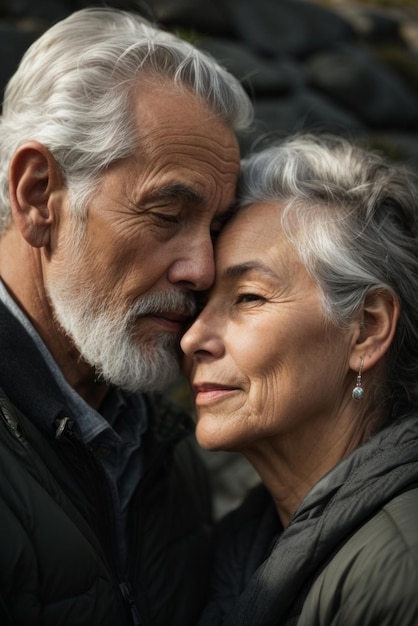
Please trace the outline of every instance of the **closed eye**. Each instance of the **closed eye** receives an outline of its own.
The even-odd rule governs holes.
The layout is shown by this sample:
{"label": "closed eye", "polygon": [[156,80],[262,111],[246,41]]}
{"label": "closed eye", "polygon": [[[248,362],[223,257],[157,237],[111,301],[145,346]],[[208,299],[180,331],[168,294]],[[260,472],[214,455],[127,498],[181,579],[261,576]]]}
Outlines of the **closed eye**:
{"label": "closed eye", "polygon": [[264,301],[265,299],[261,296],[257,294],[251,293],[246,293],[238,296],[237,301],[239,303],[247,303],[251,302]]}
{"label": "closed eye", "polygon": [[163,221],[173,223],[177,223],[179,222],[179,218],[177,215],[163,214],[153,211],[153,216]]}

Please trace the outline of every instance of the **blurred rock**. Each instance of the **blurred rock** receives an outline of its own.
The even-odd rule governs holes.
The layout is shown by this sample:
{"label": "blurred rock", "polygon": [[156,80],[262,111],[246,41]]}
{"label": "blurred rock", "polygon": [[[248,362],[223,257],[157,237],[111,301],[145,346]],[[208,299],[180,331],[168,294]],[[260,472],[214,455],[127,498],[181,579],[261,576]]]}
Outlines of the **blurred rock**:
{"label": "blurred rock", "polygon": [[402,23],[401,27],[401,31],[403,39],[414,53],[418,53],[418,19],[417,21],[407,22]]}
{"label": "blurred rock", "polygon": [[311,131],[341,134],[352,137],[365,133],[366,128],[349,110],[345,110],[323,96],[307,89],[301,89],[288,96],[279,98],[258,98],[255,103],[255,125],[252,132],[240,137],[240,143],[243,154],[258,149],[264,144],[277,140],[291,133],[305,131]]}
{"label": "blurred rock", "polygon": [[304,66],[311,84],[322,91],[333,100],[356,115],[372,128],[385,128],[414,129],[418,128],[418,101],[414,94],[408,90],[401,80],[388,68],[384,66],[376,59],[351,44],[342,46],[337,50],[328,51],[312,55]]}
{"label": "blurred rock", "polygon": [[218,519],[240,504],[245,493],[254,486],[260,482],[260,478],[250,464],[239,453],[221,452],[212,452],[201,450],[202,457],[209,469],[211,478],[212,488],[215,495],[214,502],[214,516]]}
{"label": "blurred rock", "polygon": [[61,0],[57,1],[51,0],[37,0],[34,2],[31,0],[6,0],[5,4],[8,10],[8,17],[16,19],[32,17],[38,19],[51,23],[64,17],[76,9],[75,2]]}
{"label": "blurred rock", "polygon": [[3,97],[4,88],[7,82],[16,69],[23,54],[33,41],[37,38],[40,31],[36,28],[24,29],[20,26],[18,27],[12,24],[0,24],[0,56],[2,60],[0,67],[0,79],[1,101]]}
{"label": "blurred rock", "polygon": [[178,26],[204,34],[208,34],[222,36],[229,36],[231,33],[229,16],[224,2],[220,0],[154,0],[148,3],[156,17],[157,21],[169,27],[174,27]]}
{"label": "blurred rock", "polygon": [[221,63],[232,73],[237,76],[249,91],[259,96],[264,94],[272,96],[288,93],[305,81],[301,68],[291,57],[283,57],[275,59],[267,59],[252,52],[243,42],[212,37],[196,40],[199,48],[209,53]]}
{"label": "blurred rock", "polygon": [[350,39],[355,35],[350,23],[337,14],[313,3],[300,0],[282,0],[278,2],[274,0],[227,0],[229,5],[234,28],[238,37],[254,50],[259,53],[271,56],[286,55],[301,57],[316,51],[321,50],[342,40]]}

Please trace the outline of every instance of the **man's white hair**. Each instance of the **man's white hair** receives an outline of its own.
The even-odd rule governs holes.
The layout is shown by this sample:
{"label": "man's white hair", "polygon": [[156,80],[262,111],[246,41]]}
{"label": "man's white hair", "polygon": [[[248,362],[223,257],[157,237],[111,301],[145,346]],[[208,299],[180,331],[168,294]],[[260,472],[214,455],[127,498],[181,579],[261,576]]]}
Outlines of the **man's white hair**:
{"label": "man's white hair", "polygon": [[25,141],[36,140],[48,148],[60,166],[68,187],[74,211],[82,211],[102,172],[115,160],[132,155],[137,149],[131,95],[140,85],[141,75],[159,78],[188,90],[202,99],[211,112],[235,131],[246,128],[251,124],[253,110],[250,100],[238,80],[211,58],[187,42],[157,28],[137,14],[113,9],[90,8],[78,11],[51,27],[29,48],[6,88],[2,115],[0,121],[0,236],[10,223],[11,215],[8,187],[8,171],[12,155]]}

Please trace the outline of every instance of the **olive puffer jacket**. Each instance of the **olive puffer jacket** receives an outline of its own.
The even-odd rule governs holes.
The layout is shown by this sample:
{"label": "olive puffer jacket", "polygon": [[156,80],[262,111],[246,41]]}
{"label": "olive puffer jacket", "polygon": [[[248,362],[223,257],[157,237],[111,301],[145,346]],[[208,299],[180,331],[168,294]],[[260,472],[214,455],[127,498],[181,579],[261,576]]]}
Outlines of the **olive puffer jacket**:
{"label": "olive puffer jacket", "polygon": [[[191,424],[186,416],[158,397],[148,396],[150,428],[144,439],[144,472],[128,514],[129,544],[129,570],[124,576],[116,568],[112,506],[103,468],[90,451],[79,441],[70,427],[69,414],[58,388],[30,337],[4,307],[0,306],[0,432],[0,625],[5,626],[122,626],[135,624],[155,626],[194,626],[207,594],[212,531],[209,491],[206,474],[190,437]],[[45,428],[38,428],[35,424],[45,424]]]}
{"label": "olive puffer jacket", "polygon": [[418,619],[418,417],[406,416],[372,437],[342,461],[317,483],[304,499],[287,528],[282,529],[270,495],[262,485],[256,487],[241,507],[225,518],[219,526],[219,544],[211,599],[199,621],[199,626],[358,626],[417,626]]}

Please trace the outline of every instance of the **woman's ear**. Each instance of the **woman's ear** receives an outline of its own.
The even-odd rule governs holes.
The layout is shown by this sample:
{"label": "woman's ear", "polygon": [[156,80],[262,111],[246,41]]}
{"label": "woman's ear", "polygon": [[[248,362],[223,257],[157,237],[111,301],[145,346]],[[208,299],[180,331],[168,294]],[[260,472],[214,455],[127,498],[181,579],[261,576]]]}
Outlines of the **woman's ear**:
{"label": "woman's ear", "polygon": [[396,330],[400,312],[400,304],[394,294],[384,289],[369,293],[366,297],[361,314],[350,357],[350,367],[355,371],[359,370],[361,358],[364,362],[363,368],[365,371],[377,364],[387,352],[393,340]]}
{"label": "woman's ear", "polygon": [[9,177],[10,200],[14,222],[25,240],[33,247],[40,247],[47,246],[50,241],[51,233],[51,227],[54,222],[54,212],[51,197],[52,193],[63,188],[63,178],[59,167],[49,150],[39,142],[31,141],[19,147],[11,161]]}

